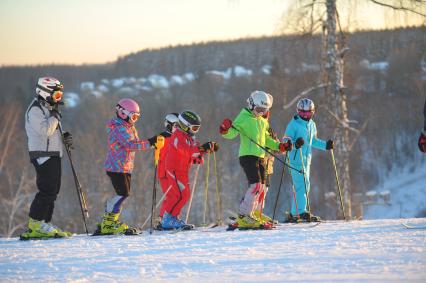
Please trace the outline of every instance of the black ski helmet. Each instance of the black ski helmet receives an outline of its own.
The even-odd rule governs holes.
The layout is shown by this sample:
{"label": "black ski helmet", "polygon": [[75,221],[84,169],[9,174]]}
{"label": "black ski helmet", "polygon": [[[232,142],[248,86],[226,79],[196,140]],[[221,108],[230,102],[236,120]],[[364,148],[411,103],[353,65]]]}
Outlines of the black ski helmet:
{"label": "black ski helmet", "polygon": [[179,115],[179,121],[178,123],[180,128],[187,133],[191,135],[193,135],[197,133],[201,125],[201,119],[199,115],[192,111],[186,110]]}

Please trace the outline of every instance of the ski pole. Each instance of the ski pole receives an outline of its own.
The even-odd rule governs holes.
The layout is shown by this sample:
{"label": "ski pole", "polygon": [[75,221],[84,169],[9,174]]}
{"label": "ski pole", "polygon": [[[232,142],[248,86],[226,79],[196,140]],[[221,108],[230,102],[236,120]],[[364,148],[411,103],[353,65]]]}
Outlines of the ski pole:
{"label": "ski pole", "polygon": [[330,151],[334,168],[335,174],[336,182],[338,189],[340,200],[342,212],[344,219],[345,221],[346,219],[344,205],[343,201],[342,194],[339,181],[338,175],[334,153],[333,149],[330,149]]}
{"label": "ski pole", "polygon": [[222,205],[221,194],[221,190],[219,182],[220,182],[218,175],[217,168],[216,155],[214,150],[213,153],[214,168],[214,172],[216,179],[216,189],[217,207],[217,225],[221,226],[223,222],[222,217]]}
{"label": "ski pole", "polygon": [[86,233],[88,236],[89,232],[88,231],[86,218],[89,218],[89,214],[86,201],[85,196],[75,170],[71,156],[71,153],[70,148],[65,142],[62,128],[61,123],[58,123],[58,127],[62,138],[62,141],[66,150],[72,171],[76,189],[82,214],[82,216],[85,228]]}
{"label": "ski pole", "polygon": [[207,206],[208,198],[208,189],[209,183],[208,185],[209,180],[210,166],[209,167],[210,159],[210,153],[207,158],[207,163],[205,179],[205,187],[204,204],[204,208],[203,221],[203,225],[207,224],[206,223]]}
{"label": "ski pole", "polygon": [[255,144],[267,153],[269,154],[282,163],[283,165],[288,167],[299,172],[299,173],[304,174],[304,172],[292,166],[281,159],[276,155],[266,148],[262,146],[251,138],[246,134],[242,131],[236,128],[236,127],[232,125],[230,126],[241,134],[246,137],[252,142]]}
{"label": "ski pole", "polygon": [[[158,208],[169,192],[172,187],[173,186],[170,186],[158,202],[156,203],[155,208],[156,209]],[[143,228],[146,224],[151,218],[152,212],[150,212],[150,213],[146,219],[145,220],[143,224],[142,224],[140,229],[144,229]]]}
{"label": "ski pole", "polygon": [[[295,204],[297,218],[300,222],[300,216],[298,206],[296,193],[294,185],[293,179],[290,175],[291,179],[292,189],[293,197]],[[290,157],[286,156],[286,161],[289,162],[289,158]],[[291,171],[290,174],[291,176]]]}
{"label": "ski pole", "polygon": [[[272,219],[275,220],[276,210],[280,194],[280,192],[282,184],[284,174],[285,170],[285,166],[283,166],[280,181],[277,196],[275,202],[274,208],[273,215]],[[286,152],[285,157],[286,162],[288,158],[288,152]]]}
{"label": "ski pole", "polygon": [[[309,193],[307,187],[306,174],[303,174],[304,181],[305,195],[306,193],[307,208],[309,212],[310,214],[311,212],[311,210],[309,198]],[[303,157],[302,149],[300,149],[300,156],[302,165],[302,169],[304,173],[305,172],[305,168],[304,164]]]}
{"label": "ski pole", "polygon": [[150,234],[152,234],[153,226],[154,211],[154,207],[156,200],[156,192],[157,174],[157,170],[160,152],[160,151],[164,146],[164,137],[160,135],[157,138],[155,146],[154,157],[155,168],[154,169],[154,178],[153,187],[152,200],[151,217],[150,230]]}
{"label": "ski pole", "polygon": [[198,173],[200,168],[200,164],[198,164],[194,174],[194,179],[193,186],[191,192],[191,194],[188,206],[186,213],[185,223],[186,222],[187,224],[189,220],[189,216],[192,204],[193,197],[195,192],[196,184],[198,176]]}

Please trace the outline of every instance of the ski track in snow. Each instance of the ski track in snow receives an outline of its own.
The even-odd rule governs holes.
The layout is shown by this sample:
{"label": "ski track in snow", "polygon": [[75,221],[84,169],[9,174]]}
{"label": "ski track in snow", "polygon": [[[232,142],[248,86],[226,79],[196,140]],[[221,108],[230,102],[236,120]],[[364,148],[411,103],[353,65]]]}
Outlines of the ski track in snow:
{"label": "ski track in snow", "polygon": [[28,281],[119,282],[143,281],[148,282],[271,282],[303,282],[307,281],[330,282],[426,282],[426,230],[412,230],[403,228],[401,222],[419,226],[426,226],[426,218],[408,219],[376,220],[345,222],[339,221],[322,223],[314,228],[295,227],[281,224],[277,229],[266,231],[233,231],[225,232],[223,227],[205,230],[185,231],[174,234],[162,232],[151,235],[147,232],[137,236],[111,236],[89,237],[81,234],[68,239],[43,240],[35,241],[20,241],[16,238],[0,238],[0,282],[21,281]]}

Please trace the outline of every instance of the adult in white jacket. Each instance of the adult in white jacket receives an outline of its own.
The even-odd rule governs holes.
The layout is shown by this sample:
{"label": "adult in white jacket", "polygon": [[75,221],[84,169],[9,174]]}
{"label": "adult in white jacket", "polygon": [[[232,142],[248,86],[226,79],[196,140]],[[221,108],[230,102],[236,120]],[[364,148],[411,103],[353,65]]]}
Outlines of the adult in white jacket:
{"label": "adult in white jacket", "polygon": [[[63,153],[63,143],[59,127],[61,115],[57,108],[61,103],[63,86],[56,78],[50,77],[43,77],[38,80],[36,88],[36,96],[29,106],[25,114],[25,127],[28,140],[28,147],[30,159],[36,170],[36,183],[38,191],[30,206],[28,230],[21,235],[22,240],[32,239],[36,238],[67,237],[71,236],[71,233],[66,232],[51,224],[55,201],[59,192],[61,183],[61,160]],[[71,146],[72,142],[72,135],[65,131],[63,139],[67,146]]]}

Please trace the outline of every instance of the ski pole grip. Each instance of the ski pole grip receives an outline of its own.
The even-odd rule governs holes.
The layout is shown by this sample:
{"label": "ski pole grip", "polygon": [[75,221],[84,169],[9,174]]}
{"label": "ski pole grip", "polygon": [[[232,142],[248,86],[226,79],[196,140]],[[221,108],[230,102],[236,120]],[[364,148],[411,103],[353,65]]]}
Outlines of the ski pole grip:
{"label": "ski pole grip", "polygon": [[164,146],[165,140],[163,136],[159,135],[158,137],[157,135],[156,148],[154,154],[155,161],[155,165],[159,164],[158,163],[160,151]]}

